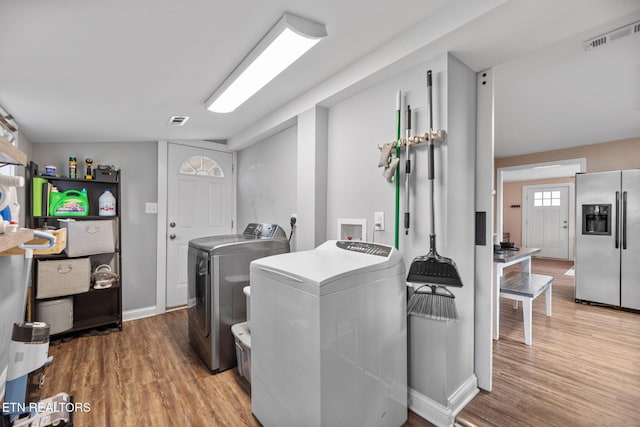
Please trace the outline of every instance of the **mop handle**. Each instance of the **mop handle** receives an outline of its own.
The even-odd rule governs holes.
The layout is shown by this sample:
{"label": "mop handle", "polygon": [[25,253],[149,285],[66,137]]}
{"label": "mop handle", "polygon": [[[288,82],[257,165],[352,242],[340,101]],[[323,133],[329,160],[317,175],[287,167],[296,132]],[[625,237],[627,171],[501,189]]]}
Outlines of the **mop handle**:
{"label": "mop handle", "polygon": [[434,143],[432,139],[433,123],[432,88],[432,70],[427,70],[427,101],[429,109],[429,138],[428,142],[429,152],[429,167],[428,176],[430,183],[430,192],[431,204],[430,208],[431,212],[430,225],[430,250],[435,252],[435,226],[434,187],[435,174],[434,155]]}
{"label": "mop handle", "polygon": [[[399,249],[399,240],[400,218],[400,168],[397,168],[395,175],[395,228],[395,234],[394,245],[396,249]],[[395,146],[396,150],[396,156],[399,161],[401,152],[399,141],[401,137],[401,91],[399,90],[396,97],[396,127],[397,129]]]}
{"label": "mop handle", "polygon": [[433,130],[433,122],[432,99],[432,71],[428,69],[427,74],[427,100],[429,107],[429,133],[430,131],[429,139],[431,139],[431,133]]}
{"label": "mop handle", "polygon": [[404,220],[405,234],[408,235],[410,224],[410,176],[411,170],[410,147],[410,141],[409,141],[411,130],[411,110],[410,105],[407,105],[406,115],[406,156],[405,179],[405,197],[406,207],[405,211]]}
{"label": "mop handle", "polygon": [[431,204],[430,208],[431,212],[430,225],[430,250],[435,252],[435,208],[434,193],[435,189],[434,182],[435,182],[434,175],[435,175],[434,168],[434,145],[433,141],[429,141],[428,145],[429,149],[429,172],[430,192]]}

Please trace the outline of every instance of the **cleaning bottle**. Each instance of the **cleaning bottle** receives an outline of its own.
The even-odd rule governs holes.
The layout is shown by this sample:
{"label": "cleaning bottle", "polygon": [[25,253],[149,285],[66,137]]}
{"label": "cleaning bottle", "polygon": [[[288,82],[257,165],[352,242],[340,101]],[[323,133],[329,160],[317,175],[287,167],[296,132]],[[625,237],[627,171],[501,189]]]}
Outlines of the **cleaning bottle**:
{"label": "cleaning bottle", "polygon": [[61,192],[52,190],[49,194],[49,216],[87,216],[89,213],[89,205],[88,201],[87,190],[84,188],[80,191],[74,189]]}
{"label": "cleaning bottle", "polygon": [[116,200],[112,193],[107,188],[99,198],[99,216],[116,216]]}
{"label": "cleaning bottle", "polygon": [[11,186],[13,187],[9,187],[9,197],[10,201],[8,207],[10,211],[11,220],[9,221],[12,223],[19,224],[20,205],[18,201],[17,190],[15,186]]}
{"label": "cleaning bottle", "polygon": [[18,200],[16,187],[24,187],[24,178],[20,176],[10,176],[0,175],[0,215],[4,220],[18,222],[19,220],[19,210],[20,206]]}
{"label": "cleaning bottle", "polygon": [[68,161],[69,169],[69,178],[74,179],[77,177],[77,161],[76,157],[69,157],[69,163]]}

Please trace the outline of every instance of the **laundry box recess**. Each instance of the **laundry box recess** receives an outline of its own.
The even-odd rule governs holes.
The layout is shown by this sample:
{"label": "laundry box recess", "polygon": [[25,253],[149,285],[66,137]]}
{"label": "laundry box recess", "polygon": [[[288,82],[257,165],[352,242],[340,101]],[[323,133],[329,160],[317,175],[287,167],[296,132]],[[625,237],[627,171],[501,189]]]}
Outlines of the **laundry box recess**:
{"label": "laundry box recess", "polygon": [[68,257],[77,257],[105,253],[115,252],[116,228],[115,220],[89,220],[85,221],[81,220],[77,221],[60,220],[60,225],[67,228],[67,241],[66,252]]}
{"label": "laundry box recess", "polygon": [[41,299],[75,294],[87,292],[90,286],[91,266],[89,258],[80,258],[76,259],[69,259],[37,261],[37,287],[36,298]]}
{"label": "laundry box recess", "polygon": [[67,297],[53,300],[39,301],[36,304],[36,314],[35,319],[39,322],[44,322],[50,325],[50,334],[57,334],[68,330],[73,327],[73,297]]}

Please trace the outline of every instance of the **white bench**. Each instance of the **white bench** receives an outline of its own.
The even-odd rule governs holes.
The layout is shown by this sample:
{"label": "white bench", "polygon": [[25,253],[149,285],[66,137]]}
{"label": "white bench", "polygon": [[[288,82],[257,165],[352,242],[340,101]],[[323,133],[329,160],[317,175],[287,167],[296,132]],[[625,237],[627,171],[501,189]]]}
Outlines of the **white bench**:
{"label": "white bench", "polygon": [[514,271],[508,273],[500,278],[500,296],[506,298],[514,300],[514,308],[517,309],[519,300],[523,302],[523,313],[525,344],[531,345],[532,313],[532,301],[543,292],[546,291],[546,315],[550,317],[552,314],[552,287],[553,277],[551,276]]}

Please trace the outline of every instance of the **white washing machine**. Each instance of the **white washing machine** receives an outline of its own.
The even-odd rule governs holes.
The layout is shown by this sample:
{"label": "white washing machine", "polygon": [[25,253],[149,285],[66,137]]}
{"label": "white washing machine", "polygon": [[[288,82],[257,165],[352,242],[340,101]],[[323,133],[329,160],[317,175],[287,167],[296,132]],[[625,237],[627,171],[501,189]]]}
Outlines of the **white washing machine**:
{"label": "white washing machine", "polygon": [[328,241],[314,250],[272,256],[253,261],[250,268],[251,287],[252,385],[252,412],[265,427],[276,426],[401,426],[407,420],[407,338],[405,269],[403,259],[397,250],[385,245],[347,241]]}

